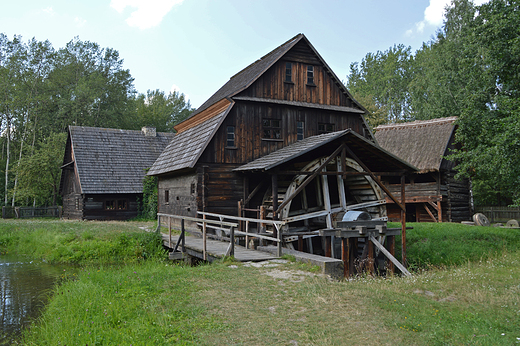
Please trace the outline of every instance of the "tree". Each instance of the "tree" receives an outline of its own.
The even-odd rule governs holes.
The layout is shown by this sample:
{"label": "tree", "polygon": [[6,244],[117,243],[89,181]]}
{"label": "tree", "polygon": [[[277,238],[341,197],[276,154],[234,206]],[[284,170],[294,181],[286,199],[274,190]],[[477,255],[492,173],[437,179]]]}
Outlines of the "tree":
{"label": "tree", "polygon": [[465,91],[465,102],[458,124],[457,139],[463,146],[462,150],[457,150],[453,157],[459,160],[459,176],[472,178],[476,198],[483,203],[520,205],[520,140],[517,136],[520,132],[520,65],[517,60],[520,55],[520,5],[518,1],[502,0],[493,0],[487,4],[478,7],[478,15],[467,19],[464,25],[469,29],[470,34],[466,36],[465,46],[466,52],[461,59],[464,66],[464,73],[467,80]]}
{"label": "tree", "polygon": [[360,99],[364,99],[367,103],[385,111],[386,113],[386,122],[398,122],[411,120],[412,116],[409,97],[408,86],[412,77],[413,57],[411,54],[411,48],[403,45],[395,45],[384,52],[379,51],[375,54],[369,52],[362,61],[361,64],[355,63],[350,64],[350,72],[347,83],[347,88]]}
{"label": "tree", "polygon": [[36,204],[41,205],[49,204],[56,205],[59,191],[61,172],[60,168],[63,158],[63,153],[67,136],[67,133],[54,133],[49,136],[43,141],[39,145],[32,155],[23,157],[20,161],[16,169],[19,181],[18,198],[21,204],[26,204],[26,201],[36,201]]}
{"label": "tree", "polygon": [[164,92],[159,90],[152,91],[148,90],[146,95],[140,93],[135,101],[136,105],[136,122],[140,127],[145,126],[150,126],[154,127],[161,132],[173,132],[173,126],[187,118],[193,110],[188,99],[187,101],[184,95],[176,91],[170,93],[166,96]]}

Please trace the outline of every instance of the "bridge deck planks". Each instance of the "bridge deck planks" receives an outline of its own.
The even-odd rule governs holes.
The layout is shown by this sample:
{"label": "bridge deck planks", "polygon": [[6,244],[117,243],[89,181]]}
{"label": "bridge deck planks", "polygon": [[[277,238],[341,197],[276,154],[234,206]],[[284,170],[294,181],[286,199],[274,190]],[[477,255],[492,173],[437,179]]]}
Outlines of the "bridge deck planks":
{"label": "bridge deck planks", "polygon": [[[269,260],[279,258],[271,254],[263,251],[247,249],[243,246],[235,245],[235,259],[241,262]],[[207,239],[207,254],[208,261],[212,261],[224,257],[229,246],[229,242],[225,242],[211,239]],[[186,233],[185,244],[186,251],[189,255],[200,258],[203,258],[203,239],[195,236],[190,236]],[[169,247],[169,243],[168,234],[162,234],[163,241],[165,246]],[[178,235],[172,235],[171,246],[173,248],[177,242],[179,237]],[[180,245],[179,245],[178,251],[182,250]]]}

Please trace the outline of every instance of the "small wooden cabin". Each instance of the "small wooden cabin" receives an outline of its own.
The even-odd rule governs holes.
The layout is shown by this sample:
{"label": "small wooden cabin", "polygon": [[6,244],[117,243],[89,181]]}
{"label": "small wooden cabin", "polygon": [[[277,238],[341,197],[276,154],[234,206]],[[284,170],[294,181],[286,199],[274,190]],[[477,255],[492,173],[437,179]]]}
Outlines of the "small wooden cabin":
{"label": "small wooden cabin", "polygon": [[267,216],[293,221],[285,232],[310,232],[332,226],[336,218],[350,206],[367,203],[363,208],[375,219],[386,220],[386,210],[378,176],[386,174],[401,175],[414,170],[410,165],[388,153],[375,144],[374,137],[364,118],[365,109],[357,102],[303,34],[299,34],[236,74],[187,119],[174,127],[178,132],[147,174],[159,177],[159,213],[197,217],[197,211],[256,217],[261,210],[267,210]]}
{"label": "small wooden cabin", "polygon": [[102,220],[126,220],[138,215],[138,198],[142,197],[143,189],[143,179],[146,173],[146,169],[151,167],[154,162],[173,137],[173,133],[157,133],[154,128],[146,127],[139,131],[89,127],[69,126],[60,182],[60,193],[63,198],[63,217],[71,219]]}
{"label": "small wooden cabin", "polygon": [[[457,164],[445,158],[455,146],[456,117],[445,118],[377,126],[375,130],[375,136],[379,145],[387,151],[417,167],[419,171],[407,178],[405,197],[408,221],[419,222],[458,222],[471,220],[472,211],[470,185],[468,180],[456,180],[454,168]],[[399,217],[399,211],[391,199],[387,198],[388,219],[397,221]],[[388,181],[389,190],[400,199],[400,186],[396,179]]]}

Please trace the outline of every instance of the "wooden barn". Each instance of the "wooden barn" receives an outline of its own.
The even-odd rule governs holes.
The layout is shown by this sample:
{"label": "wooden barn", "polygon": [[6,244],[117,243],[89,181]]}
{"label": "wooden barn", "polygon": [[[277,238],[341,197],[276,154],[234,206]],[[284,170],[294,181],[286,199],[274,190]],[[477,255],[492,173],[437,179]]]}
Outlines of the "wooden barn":
{"label": "wooden barn", "polygon": [[[286,220],[291,223],[283,230],[285,245],[318,254],[324,254],[318,230],[333,227],[338,218],[350,208],[367,211],[374,220],[386,221],[384,189],[379,177],[388,175],[400,177],[415,168],[377,146],[364,117],[365,109],[357,102],[303,34],[299,34],[236,74],[187,119],[174,127],[177,132],[173,140],[155,162],[148,174],[158,176],[159,213],[197,217],[198,211],[229,215]],[[304,235],[307,240],[303,246],[299,235]]]}
{"label": "wooden barn", "polygon": [[[378,126],[375,130],[375,136],[379,145],[387,151],[417,167],[419,171],[408,178],[406,183],[405,197],[408,221],[419,222],[458,222],[471,220],[471,196],[469,180],[455,180],[455,163],[445,158],[455,146],[456,117],[450,117],[423,121],[384,125]],[[399,208],[387,197],[387,207],[389,219],[397,221],[399,214]],[[396,196],[400,196],[398,181],[389,179],[388,187]]]}
{"label": "wooden barn", "polygon": [[146,127],[139,131],[89,127],[69,126],[60,182],[60,193],[63,198],[63,217],[71,219],[102,220],[123,220],[138,216],[138,198],[142,196],[143,190],[143,179],[147,171],[151,166],[173,137],[173,133],[156,133],[155,128]]}

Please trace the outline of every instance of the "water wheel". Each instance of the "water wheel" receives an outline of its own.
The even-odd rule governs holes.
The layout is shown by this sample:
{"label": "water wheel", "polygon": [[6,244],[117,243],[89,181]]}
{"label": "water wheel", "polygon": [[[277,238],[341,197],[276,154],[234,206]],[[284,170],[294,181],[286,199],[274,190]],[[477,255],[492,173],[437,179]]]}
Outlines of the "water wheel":
{"label": "water wheel", "polygon": [[[284,233],[294,234],[298,232],[307,233],[306,237],[309,237],[308,233],[312,231],[325,228],[332,228],[337,218],[342,216],[347,207],[362,203],[379,201],[383,199],[383,195],[378,185],[368,175],[349,175],[344,179],[337,175],[318,175],[297,195],[293,197],[279,213],[279,219],[289,221],[288,227],[284,228]],[[307,173],[293,176],[280,176],[278,183],[278,205],[281,205],[284,201],[292,196],[296,190],[309,176]],[[369,213],[373,219],[386,217],[386,207],[380,204],[360,209]],[[265,194],[262,203],[268,212],[267,217],[271,219],[273,208],[272,191],[270,187]],[[297,167],[301,172],[313,172],[321,165],[324,159],[317,159],[301,167]],[[347,172],[363,172],[362,167],[350,158],[346,158]],[[328,172],[337,172],[341,170],[341,161],[334,159],[324,169]],[[287,238],[287,244],[291,243],[297,236]],[[309,244],[307,248],[313,248]]]}

